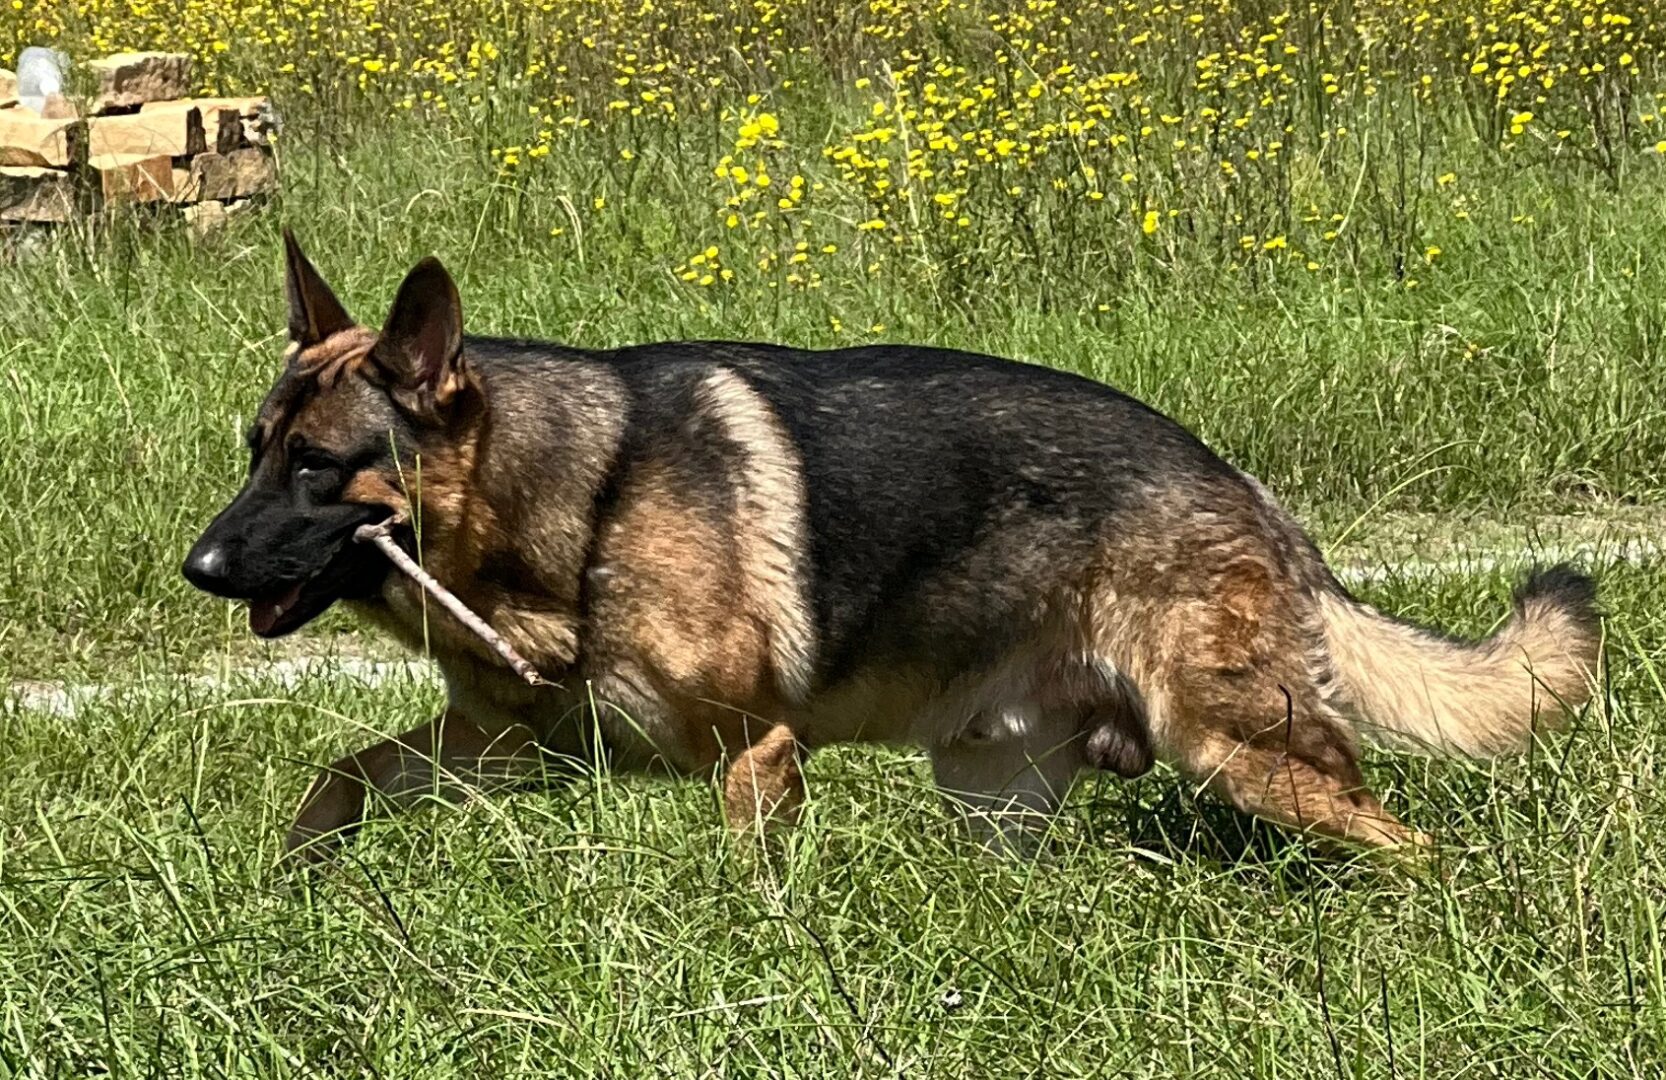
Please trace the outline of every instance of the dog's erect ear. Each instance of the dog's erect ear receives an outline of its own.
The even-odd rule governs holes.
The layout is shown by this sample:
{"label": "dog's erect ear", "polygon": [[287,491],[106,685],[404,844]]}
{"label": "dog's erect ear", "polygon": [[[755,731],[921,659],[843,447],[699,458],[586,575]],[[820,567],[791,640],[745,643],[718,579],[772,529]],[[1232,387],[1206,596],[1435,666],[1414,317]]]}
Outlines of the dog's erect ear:
{"label": "dog's erect ear", "polygon": [[352,327],[354,323],[330,288],[304,254],[292,231],[286,228],[283,232],[286,260],[286,287],[289,311],[289,340],[302,348],[316,344],[337,332]]}
{"label": "dog's erect ear", "polygon": [[463,354],[463,335],[460,296],[452,279],[439,260],[429,256],[417,264],[403,280],[371,357],[395,390],[395,400],[410,410],[433,418],[447,410],[471,384]]}

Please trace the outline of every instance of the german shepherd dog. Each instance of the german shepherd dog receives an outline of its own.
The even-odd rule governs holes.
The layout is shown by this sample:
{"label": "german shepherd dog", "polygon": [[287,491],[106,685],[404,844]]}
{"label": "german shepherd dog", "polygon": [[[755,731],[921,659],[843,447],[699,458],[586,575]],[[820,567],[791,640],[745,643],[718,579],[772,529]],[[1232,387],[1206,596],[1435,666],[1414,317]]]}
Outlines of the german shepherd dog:
{"label": "german shepherd dog", "polygon": [[[486,781],[532,780],[549,754],[722,778],[727,818],[738,830],[796,815],[803,797],[802,756],[831,742],[876,741],[924,746],[948,803],[992,844],[1055,811],[1075,775],[1089,767],[1135,777],[1161,758],[1241,811],[1346,844],[1375,847],[1428,842],[1385,810],[1358,767],[1360,737],[1414,751],[1487,757],[1524,747],[1538,723],[1588,700],[1601,634],[1593,582],[1566,566],[1534,573],[1516,593],[1514,615],[1487,640],[1466,643],[1394,619],[1354,599],[1270,493],[1168,418],[1109,387],[1058,370],[942,349],[878,346],[814,352],[763,344],[676,342],[604,351],[465,335],[458,291],[440,262],[427,258],[405,277],[380,332],[356,323],[286,232],[289,340],[284,367],[249,432],[250,478],[189,552],[183,572],[201,590],[247,602],[251,631],[272,638],[297,630],[339,600],[439,663],[449,692],[443,716],[326,768],[303,799],[288,845],[320,852],[359,826],[372,795],[400,806],[429,791],[460,799]],[[354,531],[396,515],[398,543],[531,662],[551,685],[530,685]]]}

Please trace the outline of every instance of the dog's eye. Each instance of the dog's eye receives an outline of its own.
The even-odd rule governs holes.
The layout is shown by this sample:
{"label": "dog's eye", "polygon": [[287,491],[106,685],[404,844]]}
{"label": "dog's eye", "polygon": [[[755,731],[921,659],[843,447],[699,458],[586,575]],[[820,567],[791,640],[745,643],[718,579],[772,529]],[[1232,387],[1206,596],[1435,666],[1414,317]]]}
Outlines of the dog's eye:
{"label": "dog's eye", "polygon": [[343,470],[341,463],[326,455],[307,453],[297,458],[294,468],[295,480],[306,487],[309,492],[315,495],[326,495],[338,488],[342,482]]}

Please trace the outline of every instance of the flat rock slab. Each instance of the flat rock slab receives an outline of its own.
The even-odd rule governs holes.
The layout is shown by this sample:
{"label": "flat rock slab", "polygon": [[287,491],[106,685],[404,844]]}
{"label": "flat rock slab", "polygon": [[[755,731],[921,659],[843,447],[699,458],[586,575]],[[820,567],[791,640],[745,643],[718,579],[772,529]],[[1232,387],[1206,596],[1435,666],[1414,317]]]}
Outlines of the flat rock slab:
{"label": "flat rock slab", "polygon": [[189,178],[191,199],[221,201],[245,198],[270,191],[276,186],[276,167],[272,156],[260,148],[239,149],[229,154],[205,153],[192,159]]}
{"label": "flat rock slab", "polygon": [[57,120],[38,117],[32,111],[21,108],[0,109],[0,166],[65,168],[84,160],[87,150],[87,130],[85,122],[78,120]]}
{"label": "flat rock slab", "polygon": [[223,202],[209,201],[186,206],[183,210],[183,217],[194,236],[202,239],[226,225],[234,217],[254,207],[255,203],[244,200],[235,202]]}
{"label": "flat rock slab", "polygon": [[95,113],[140,106],[150,102],[177,100],[188,96],[191,84],[192,58],[185,54],[161,53],[122,53],[90,61],[85,66],[98,79],[90,110]]}
{"label": "flat rock slab", "polygon": [[189,107],[199,108],[206,115],[215,110],[228,109],[235,111],[242,118],[253,119],[270,109],[270,99],[265,96],[246,97],[209,97],[147,103],[141,107],[140,114]]}
{"label": "flat rock slab", "polygon": [[[141,107],[141,113],[197,106],[202,112],[210,145],[222,154],[244,145],[264,146],[269,144],[276,125],[275,115],[269,98],[265,96],[244,97],[196,98],[184,101],[151,103]],[[239,129],[234,144],[226,115],[229,110],[238,118]]]}
{"label": "flat rock slab", "polygon": [[108,204],[172,201],[175,196],[174,170],[171,157],[166,153],[154,155],[132,154],[93,155],[88,163],[97,176],[104,201]]}
{"label": "flat rock slab", "polygon": [[202,153],[207,148],[202,111],[194,106],[185,106],[126,115],[93,117],[88,123],[89,150],[90,156],[127,155],[186,157]]}
{"label": "flat rock slab", "polygon": [[200,125],[205,135],[205,144],[192,154],[208,148],[224,155],[245,145],[245,122],[243,108],[238,99],[190,99],[177,102],[150,103],[142,107],[137,116],[123,117],[119,119],[144,119],[148,122],[174,124],[174,118],[183,115],[187,117],[193,112],[200,114]]}
{"label": "flat rock slab", "polygon": [[26,166],[20,167],[0,166],[0,222],[68,222],[75,218],[77,210],[77,188],[70,174],[60,170]]}
{"label": "flat rock slab", "polygon": [[193,172],[189,165],[181,165],[175,162],[171,171],[174,200],[181,203],[192,203],[196,201],[196,182],[193,178]]}

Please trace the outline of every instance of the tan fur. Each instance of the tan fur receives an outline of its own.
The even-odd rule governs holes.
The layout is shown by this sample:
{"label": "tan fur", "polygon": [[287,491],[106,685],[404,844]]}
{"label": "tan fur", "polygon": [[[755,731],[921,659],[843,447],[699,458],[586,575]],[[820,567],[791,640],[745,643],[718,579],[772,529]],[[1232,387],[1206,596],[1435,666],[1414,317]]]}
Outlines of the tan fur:
{"label": "tan fur", "polygon": [[[353,431],[357,417],[328,407],[314,408],[319,395],[295,392],[272,404],[256,420],[256,442],[267,452],[282,450],[283,442],[293,431],[315,436],[327,446],[334,435]],[[337,386],[344,374],[362,365],[375,341],[375,332],[356,326],[332,335],[323,341],[304,346],[296,342],[287,343],[283,353],[283,362],[306,376],[311,386],[323,391]],[[297,423],[310,414],[312,424]]]}
{"label": "tan fur", "polygon": [[1120,679],[1099,669],[1087,658],[1062,618],[1042,625],[1032,638],[989,667],[945,682],[936,681],[925,673],[902,666],[872,669],[792,711],[794,732],[802,743],[813,748],[843,742],[883,742],[932,746],[955,742],[984,718],[1018,703],[1032,703],[1045,712],[1085,718],[1102,710],[1116,716],[1126,707]]}
{"label": "tan fur", "polygon": [[801,483],[802,468],[796,450],[767,403],[731,371],[714,371],[700,387],[700,400],[720,422],[743,455],[743,466],[735,478],[738,558],[746,604],[765,629],[775,677],[788,698],[801,701],[808,697],[815,654],[815,633],[807,589],[808,540],[805,519],[806,498]]}
{"label": "tan fur", "polygon": [[[1090,644],[1134,686],[1154,752],[1243,812],[1352,843],[1381,847],[1421,839],[1394,819],[1365,787],[1352,730],[1313,676],[1313,657],[1322,646],[1310,633],[1312,597],[1296,580],[1301,571],[1259,525],[1260,509],[1254,502],[1213,498],[1203,511],[1181,499],[1152,506],[1151,521],[1134,522],[1104,553],[1085,620],[1093,636]],[[1173,538],[1163,546],[1143,543],[1141,537],[1155,534]]]}
{"label": "tan fur", "polygon": [[1598,658],[1596,636],[1569,619],[1561,607],[1543,600],[1531,600],[1492,638],[1476,645],[1440,640],[1343,597],[1325,594],[1319,600],[1326,651],[1338,684],[1339,697],[1372,741],[1406,750],[1484,757],[1521,749],[1541,722],[1551,723],[1568,707],[1578,708],[1588,698]]}
{"label": "tan fur", "polygon": [[[466,549],[460,558],[424,553],[425,569],[442,581],[460,580],[465,583],[453,590],[469,608],[486,619],[494,630],[541,671],[562,673],[577,656],[579,635],[577,613],[564,606],[537,603],[533,598],[487,583],[451,576],[453,567],[470,560]],[[434,655],[439,659],[496,666],[501,660],[479,637],[430,600],[420,586],[406,578],[392,578],[384,585],[381,606],[357,605],[365,615],[392,632],[406,647]]]}
{"label": "tan fur", "polygon": [[735,525],[679,494],[673,477],[650,464],[639,467],[597,545],[596,564],[590,572],[595,635],[591,648],[596,669],[617,675],[606,687],[636,706],[635,724],[671,765],[682,770],[704,769],[747,742],[744,727],[759,718],[779,716],[782,705],[772,674],[768,623],[737,611],[735,601],[754,587],[724,525]]}
{"label": "tan fur", "polygon": [[350,442],[360,434],[361,420],[354,406],[355,393],[371,393],[369,387],[346,384],[344,394],[330,393],[343,385],[348,376],[363,369],[377,335],[364,327],[352,327],[311,346],[299,347],[292,343],[286,353],[287,360],[304,379],[286,399],[275,403],[257,422],[267,452],[284,453],[287,440],[294,435],[303,436],[316,445],[331,447]]}
{"label": "tan fur", "polygon": [[345,374],[358,370],[366,363],[377,339],[377,333],[368,327],[354,326],[331,335],[320,342],[299,349],[292,358],[300,370],[314,378],[323,389],[335,386]]}
{"label": "tan fur", "polygon": [[1207,764],[1205,780],[1209,787],[1235,807],[1280,825],[1367,847],[1387,847],[1405,844],[1423,845],[1428,838],[1407,828],[1384,809],[1360,779],[1343,775],[1291,753],[1269,752],[1253,743],[1236,741],[1211,733],[1192,752],[1200,770]]}
{"label": "tan fur", "polygon": [[727,823],[736,832],[752,831],[773,823],[793,824],[798,820],[805,797],[804,783],[798,760],[798,746],[790,728],[777,724],[730,762],[724,782],[724,804]]}
{"label": "tan fur", "polygon": [[389,506],[396,514],[409,515],[410,505],[405,488],[396,473],[384,473],[366,469],[356,474],[349,481],[342,493],[342,501]]}

